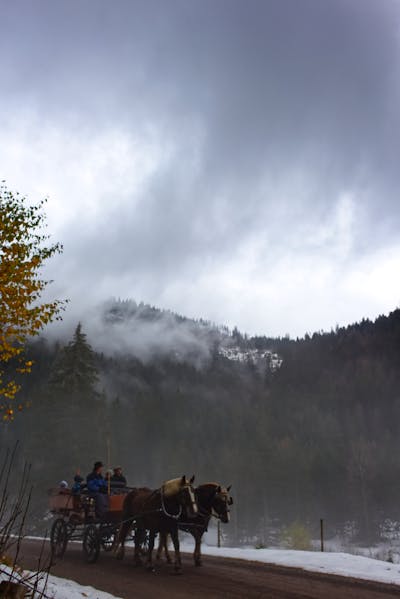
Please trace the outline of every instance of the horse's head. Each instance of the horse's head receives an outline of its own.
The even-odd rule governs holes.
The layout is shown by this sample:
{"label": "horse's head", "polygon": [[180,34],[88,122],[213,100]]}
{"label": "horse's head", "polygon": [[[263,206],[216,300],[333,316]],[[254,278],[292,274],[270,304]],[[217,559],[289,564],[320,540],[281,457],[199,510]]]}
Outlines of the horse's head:
{"label": "horse's head", "polygon": [[191,479],[187,479],[185,475],[180,478],[174,479],[163,484],[163,492],[165,497],[170,497],[174,496],[177,498],[178,502],[186,514],[190,517],[195,516],[198,512],[198,508],[193,487],[194,477],[193,475]]}
{"label": "horse's head", "polygon": [[216,514],[221,520],[224,523],[228,523],[229,519],[230,511],[229,506],[233,505],[233,500],[230,494],[231,484],[229,487],[225,488],[220,485],[216,487],[215,494],[212,504],[212,507]]}

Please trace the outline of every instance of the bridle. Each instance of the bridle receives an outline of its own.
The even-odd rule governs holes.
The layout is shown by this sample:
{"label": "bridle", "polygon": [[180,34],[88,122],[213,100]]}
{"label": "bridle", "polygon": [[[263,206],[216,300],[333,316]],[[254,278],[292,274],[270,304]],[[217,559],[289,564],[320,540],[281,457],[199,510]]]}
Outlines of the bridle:
{"label": "bridle", "polygon": [[[229,506],[233,504],[233,500],[232,499],[229,495],[227,491],[222,491],[217,492],[214,499],[218,498],[219,499],[223,502],[225,514],[229,517],[230,511]],[[214,506],[213,504],[211,507],[211,516],[221,521],[223,514],[219,513]]]}

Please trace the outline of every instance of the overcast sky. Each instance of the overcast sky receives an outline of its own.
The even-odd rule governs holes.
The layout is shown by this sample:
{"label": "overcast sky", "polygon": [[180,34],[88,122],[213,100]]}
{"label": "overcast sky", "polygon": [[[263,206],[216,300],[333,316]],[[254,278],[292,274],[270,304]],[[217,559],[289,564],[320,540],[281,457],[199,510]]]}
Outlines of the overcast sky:
{"label": "overcast sky", "polygon": [[168,0],[148,1],[56,0],[0,1],[0,177],[33,201],[49,196],[47,210],[50,233],[64,244],[65,253],[50,264],[48,275],[55,279],[51,292],[71,299],[69,315],[78,317],[81,309],[111,296],[141,300],[194,317],[202,317],[253,333],[300,335],[388,312],[400,304],[400,2],[389,0]]}

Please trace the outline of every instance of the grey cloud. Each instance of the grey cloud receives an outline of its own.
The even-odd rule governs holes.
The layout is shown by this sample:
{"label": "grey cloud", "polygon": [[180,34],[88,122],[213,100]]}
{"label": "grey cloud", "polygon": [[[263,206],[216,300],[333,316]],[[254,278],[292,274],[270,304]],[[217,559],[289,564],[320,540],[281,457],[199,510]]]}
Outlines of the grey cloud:
{"label": "grey cloud", "polygon": [[[169,159],[150,177],[135,198],[127,198],[107,210],[105,218],[84,233],[80,227],[85,218],[77,209],[76,223],[65,230],[66,256],[61,268],[70,285],[80,288],[82,279],[100,287],[114,286],[119,278],[141,280],[141,289],[151,289],[150,295],[159,295],[168,283],[198,277],[209,263],[223,266],[242,245],[257,237],[269,243],[269,265],[281,254],[301,247],[305,228],[322,228],[344,191],[354,194],[358,221],[354,231],[353,255],[367,250],[372,234],[376,245],[383,246],[397,234],[400,212],[397,207],[399,137],[399,5],[392,0],[327,0],[216,1],[120,2],[112,5],[107,2],[28,2],[3,6],[0,45],[3,90],[1,104],[17,118],[27,108],[45,122],[90,135],[102,128],[115,126],[129,134],[146,135],[149,127],[174,148]],[[99,204],[112,205],[114,198],[99,191]],[[63,183],[68,183],[68,173],[63,173]]]}
{"label": "grey cloud", "polygon": [[[89,340],[95,349],[108,355],[124,356],[128,354],[136,357],[145,363],[152,360],[156,357],[192,363],[195,367],[202,367],[210,360],[211,352],[214,338],[221,337],[212,326],[203,326],[199,323],[179,318],[167,311],[149,315],[149,306],[138,305],[134,302],[125,303],[114,300],[110,300],[94,307],[87,309],[81,307],[80,315],[84,330]],[[62,325],[54,325],[47,330],[47,334],[50,338],[69,340],[77,322],[72,314],[68,314]]]}

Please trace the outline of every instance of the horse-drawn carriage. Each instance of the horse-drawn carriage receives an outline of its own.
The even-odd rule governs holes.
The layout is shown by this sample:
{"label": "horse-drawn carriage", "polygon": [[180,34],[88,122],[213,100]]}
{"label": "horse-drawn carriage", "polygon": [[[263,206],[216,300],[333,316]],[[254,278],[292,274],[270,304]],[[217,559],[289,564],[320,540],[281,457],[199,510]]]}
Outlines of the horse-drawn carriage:
{"label": "horse-drawn carriage", "polygon": [[108,498],[108,508],[101,518],[96,516],[95,503],[95,498],[87,494],[74,495],[69,490],[63,489],[50,492],[49,507],[51,512],[56,518],[53,523],[50,534],[50,544],[53,557],[58,558],[63,557],[69,541],[82,541],[84,557],[88,563],[94,563],[98,559],[100,550],[111,551],[122,520],[124,500],[129,490],[115,494],[111,494]]}
{"label": "horse-drawn carriage", "polygon": [[164,547],[169,561],[166,545],[167,534],[171,536],[175,552],[175,569],[178,573],[181,569],[178,533],[179,529],[192,533],[196,543],[194,558],[196,565],[201,565],[200,546],[202,537],[212,516],[224,522],[229,522],[229,508],[232,504],[232,499],[229,493],[230,487],[225,488],[216,483],[210,483],[193,488],[192,484],[195,477],[189,480],[184,476],[165,482],[159,489],[135,488],[108,497],[108,511],[100,518],[96,518],[95,499],[89,495],[74,495],[65,491],[58,492],[50,497],[50,510],[56,517],[51,530],[50,539],[52,553],[55,558],[61,558],[64,554],[69,541],[82,541],[83,552],[87,563],[94,563],[98,559],[101,549],[108,551],[115,548],[119,559],[123,559],[125,542],[130,534],[135,543],[135,563],[140,565],[142,556],[146,554],[146,565],[153,570],[152,555],[156,535],[160,534],[160,547]]}

